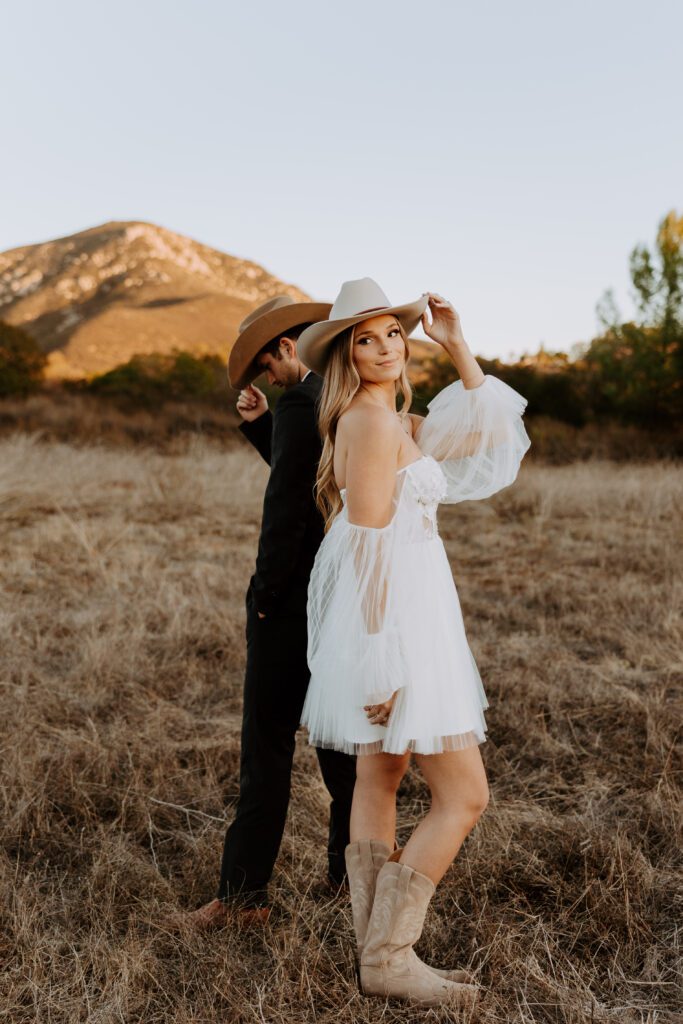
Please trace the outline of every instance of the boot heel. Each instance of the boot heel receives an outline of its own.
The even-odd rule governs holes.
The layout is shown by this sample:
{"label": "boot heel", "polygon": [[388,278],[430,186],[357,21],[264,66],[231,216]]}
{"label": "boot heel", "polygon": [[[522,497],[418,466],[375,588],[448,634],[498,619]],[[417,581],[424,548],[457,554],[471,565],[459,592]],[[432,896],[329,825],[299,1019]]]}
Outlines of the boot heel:
{"label": "boot heel", "polygon": [[384,973],[380,967],[363,965],[359,967],[360,989],[365,995],[386,997],[388,993],[386,989]]}

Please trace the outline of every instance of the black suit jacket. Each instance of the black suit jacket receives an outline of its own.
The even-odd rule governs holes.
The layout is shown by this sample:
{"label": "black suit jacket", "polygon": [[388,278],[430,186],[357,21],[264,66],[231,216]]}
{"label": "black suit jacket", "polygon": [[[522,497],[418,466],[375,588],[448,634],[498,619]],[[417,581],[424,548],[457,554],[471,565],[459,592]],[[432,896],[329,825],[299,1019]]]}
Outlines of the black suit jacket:
{"label": "black suit jacket", "polygon": [[304,380],[284,391],[277,403],[274,414],[267,412],[251,423],[244,421],[239,428],[272,468],[265,493],[256,567],[250,585],[257,610],[266,614],[285,608],[297,612],[305,612],[308,583],[315,556],[324,534],[324,521],[315,504],[314,487],[322,446],[317,424],[317,405],[323,380],[311,371]]}

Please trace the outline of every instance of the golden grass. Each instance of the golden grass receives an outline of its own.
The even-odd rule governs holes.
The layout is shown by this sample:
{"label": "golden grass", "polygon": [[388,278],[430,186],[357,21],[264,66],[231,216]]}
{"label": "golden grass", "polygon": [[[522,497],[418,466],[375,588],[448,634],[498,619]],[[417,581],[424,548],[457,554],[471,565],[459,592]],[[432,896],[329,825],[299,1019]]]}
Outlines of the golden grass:
{"label": "golden grass", "polygon": [[[1,1012],[9,1022],[144,1022],[251,1024],[447,1021],[451,1015],[365,999],[356,988],[349,906],[321,896],[316,887],[324,872],[326,797],[304,736],[297,753],[292,810],[274,881],[274,925],[264,933],[171,934],[163,916],[177,907],[193,908],[214,893],[224,830],[237,789],[243,645],[243,594],[253,566],[266,468],[241,444],[226,452],[195,439],[173,453],[64,445],[20,435],[0,441],[0,554],[2,558],[2,961]],[[676,772],[677,692],[681,679],[679,520],[683,471],[671,464],[617,465],[603,461],[545,468],[529,461],[514,487],[485,502],[441,510],[441,528],[453,565],[471,644],[491,702],[489,741],[482,747],[492,785],[492,804],[437,893],[419,952],[438,965],[471,964],[489,993],[473,1020],[492,1022],[679,1022],[676,972],[680,906],[680,794]],[[400,828],[404,834],[425,807],[426,793],[420,776],[412,770],[401,790]]]}

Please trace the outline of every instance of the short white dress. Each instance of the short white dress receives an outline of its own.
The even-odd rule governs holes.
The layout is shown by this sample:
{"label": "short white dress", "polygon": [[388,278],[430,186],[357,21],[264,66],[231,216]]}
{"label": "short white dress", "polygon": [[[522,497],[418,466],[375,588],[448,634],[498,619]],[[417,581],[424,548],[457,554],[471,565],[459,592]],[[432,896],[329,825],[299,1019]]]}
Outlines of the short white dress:
{"label": "short white dress", "polygon": [[[415,752],[429,755],[483,743],[486,730],[484,711],[488,705],[481,679],[467,641],[458,595],[437,526],[437,504],[486,498],[514,482],[530,442],[521,417],[528,402],[501,380],[488,373],[479,387],[467,390],[458,380],[437,394],[414,436],[423,456],[397,472],[392,519],[383,529],[349,523],[345,501],[318,550],[308,587],[308,660],[311,676],[302,715],[312,745],[358,754]],[[398,690],[386,727],[369,723],[363,705],[383,702]]]}

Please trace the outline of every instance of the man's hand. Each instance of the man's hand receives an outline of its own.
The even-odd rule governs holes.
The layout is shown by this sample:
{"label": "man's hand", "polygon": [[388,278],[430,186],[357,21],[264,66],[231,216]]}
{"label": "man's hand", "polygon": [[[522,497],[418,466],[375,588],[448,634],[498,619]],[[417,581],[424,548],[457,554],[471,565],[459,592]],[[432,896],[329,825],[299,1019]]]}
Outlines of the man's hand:
{"label": "man's hand", "polygon": [[265,613],[259,612],[257,612],[258,617],[259,619],[263,619],[266,617]]}
{"label": "man's hand", "polygon": [[236,405],[238,412],[245,421],[250,422],[254,421],[268,410],[268,402],[264,393],[254,385],[250,384],[240,392]]}

